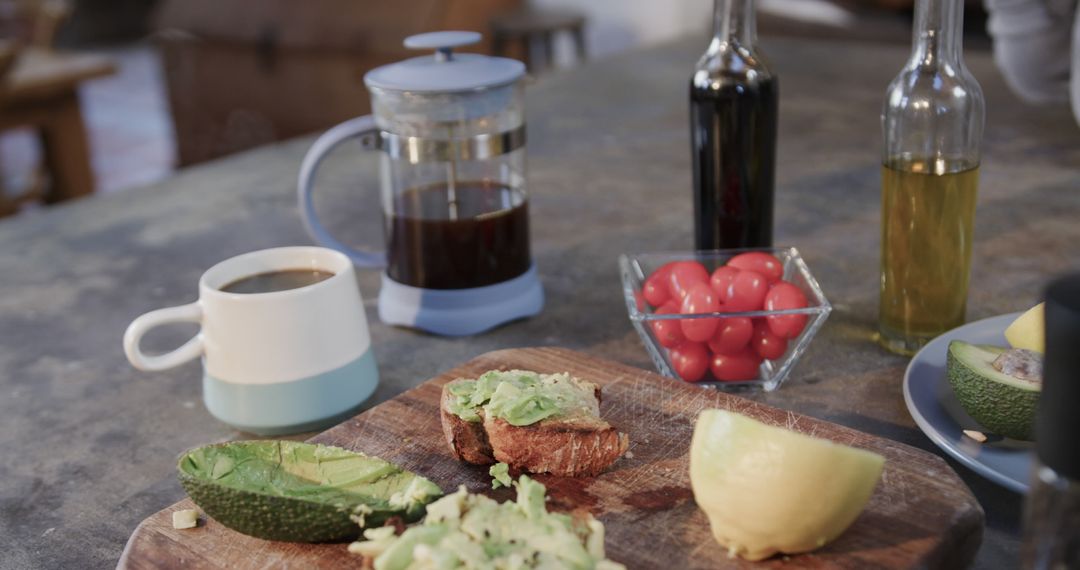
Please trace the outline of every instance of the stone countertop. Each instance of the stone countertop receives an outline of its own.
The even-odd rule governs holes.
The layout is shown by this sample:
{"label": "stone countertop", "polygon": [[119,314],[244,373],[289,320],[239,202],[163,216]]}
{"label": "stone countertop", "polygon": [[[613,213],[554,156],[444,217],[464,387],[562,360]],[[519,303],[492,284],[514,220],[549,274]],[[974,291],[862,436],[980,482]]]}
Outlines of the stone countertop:
{"label": "stone countertop", "polygon": [[[200,272],[228,256],[266,247],[309,243],[295,206],[295,176],[310,138],[257,150],[187,170],[154,187],[79,201],[0,222],[0,520],[0,568],[81,568],[113,566],[139,520],[183,497],[174,475],[174,458],[188,447],[245,436],[212,419],[201,404],[198,362],[160,373],[139,373],[128,365],[121,350],[122,331],[133,318],[149,310],[193,301]],[[460,362],[492,349],[537,345],[561,345],[648,368],[649,360],[625,315],[615,260],[620,252],[684,249],[690,244],[691,221],[687,81],[704,41],[682,41],[542,77],[528,88],[530,209],[534,255],[546,290],[548,306],[540,316],[470,338],[444,338],[383,326],[374,314],[378,274],[359,272],[383,383],[369,404],[376,404]],[[835,307],[829,320],[782,390],[749,397],[940,453],[913,423],[903,403],[900,383],[908,359],[889,354],[870,341],[876,323],[878,266],[880,114],[885,87],[908,56],[904,47],[764,38],[763,44],[781,78],[780,136],[777,172],[776,243],[797,245]],[[1031,108],[1011,96],[986,53],[966,58],[986,91],[988,109],[968,317],[972,320],[1029,307],[1051,275],[1080,268],[1074,247],[1080,240],[1080,131],[1066,106]],[[350,242],[381,246],[374,159],[349,149],[332,156],[319,179],[326,222]],[[1020,498],[952,462],[987,511],[987,528],[977,567],[1016,567]],[[177,347],[194,329],[179,325],[148,336],[147,349]]]}

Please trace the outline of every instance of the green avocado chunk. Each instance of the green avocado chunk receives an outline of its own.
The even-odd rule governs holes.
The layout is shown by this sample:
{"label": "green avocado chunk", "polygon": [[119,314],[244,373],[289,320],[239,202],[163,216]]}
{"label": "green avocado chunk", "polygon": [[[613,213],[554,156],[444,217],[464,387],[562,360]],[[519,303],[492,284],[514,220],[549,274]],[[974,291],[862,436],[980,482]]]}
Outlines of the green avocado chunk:
{"label": "green avocado chunk", "polygon": [[288,441],[246,441],[204,446],[185,452],[178,461],[178,479],[193,501],[210,517],[233,530],[262,539],[298,542],[322,542],[355,538],[363,527],[380,525],[390,516],[400,516],[408,522],[418,520],[425,511],[425,505],[443,494],[433,482],[381,459],[335,447]]}
{"label": "green avocado chunk", "polygon": [[454,397],[448,406],[449,411],[470,422],[480,422],[479,410],[483,410],[489,417],[500,418],[515,426],[530,425],[550,417],[570,418],[577,417],[599,417],[599,405],[595,395],[596,385],[573,378],[568,373],[546,374],[520,370],[486,372],[476,379],[459,381],[450,387],[450,394]]}
{"label": "green avocado chunk", "polygon": [[507,463],[499,462],[489,467],[489,474],[492,478],[492,489],[496,489],[501,486],[510,487],[513,481],[509,474],[509,467]]}
{"label": "green avocado chunk", "polygon": [[569,570],[625,570],[625,566],[606,559],[604,548],[604,527],[589,514],[577,517],[547,511],[545,505],[546,488],[523,474],[516,483],[518,500],[499,503],[485,496],[468,493],[463,485],[457,492],[430,503],[425,521],[396,536],[381,529],[368,529],[363,533],[366,540],[350,544],[349,551],[372,558],[374,570],[425,570],[436,569],[555,568]]}
{"label": "green avocado chunk", "polygon": [[947,355],[947,378],[961,405],[968,414],[991,433],[1020,440],[1032,440],[1034,436],[1034,425],[1038,400],[1041,390],[1041,382],[1012,376],[999,371],[993,363],[1007,352],[1006,348],[987,345],[977,345],[955,340],[950,343]]}

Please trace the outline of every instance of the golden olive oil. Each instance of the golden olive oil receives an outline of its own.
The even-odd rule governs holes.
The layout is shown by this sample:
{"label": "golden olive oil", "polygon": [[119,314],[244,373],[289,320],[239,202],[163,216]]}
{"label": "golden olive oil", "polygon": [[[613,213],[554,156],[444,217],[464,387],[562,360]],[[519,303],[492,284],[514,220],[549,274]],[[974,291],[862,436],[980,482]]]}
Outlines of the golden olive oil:
{"label": "golden olive oil", "polygon": [[934,337],[963,323],[965,319],[978,174],[978,166],[942,160],[897,159],[884,164],[882,170],[882,219],[880,306],[879,321],[880,341],[887,349],[910,355]]}

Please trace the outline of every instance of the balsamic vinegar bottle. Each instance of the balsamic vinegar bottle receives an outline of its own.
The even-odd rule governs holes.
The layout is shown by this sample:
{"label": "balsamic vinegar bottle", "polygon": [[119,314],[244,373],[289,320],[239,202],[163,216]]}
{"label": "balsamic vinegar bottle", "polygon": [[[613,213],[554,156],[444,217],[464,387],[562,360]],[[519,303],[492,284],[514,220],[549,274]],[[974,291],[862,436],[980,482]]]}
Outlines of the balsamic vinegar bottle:
{"label": "balsamic vinegar bottle", "polygon": [[713,249],[772,246],[774,188],[778,103],[778,82],[757,48],[753,0],[714,0],[714,35],[691,80],[690,95],[694,195],[695,249]]}
{"label": "balsamic vinegar bottle", "polygon": [[1025,502],[1024,537],[1021,553],[1022,568],[1051,570],[1080,568],[1080,443],[1077,439],[1080,433],[1080,353],[1077,349],[1080,344],[1080,273],[1055,280],[1047,290],[1045,304],[1045,350],[1044,375],[1036,425],[1036,459],[1029,493]]}

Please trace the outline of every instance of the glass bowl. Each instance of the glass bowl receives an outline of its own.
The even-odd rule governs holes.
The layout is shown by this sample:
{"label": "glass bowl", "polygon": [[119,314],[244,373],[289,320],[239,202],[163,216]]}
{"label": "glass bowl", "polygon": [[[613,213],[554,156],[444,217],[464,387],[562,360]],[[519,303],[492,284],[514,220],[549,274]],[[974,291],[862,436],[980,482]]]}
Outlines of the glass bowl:
{"label": "glass bowl", "polygon": [[[831,307],[805,262],[795,247],[780,247],[699,251],[627,254],[620,256],[619,263],[625,301],[630,319],[660,373],[668,377],[680,378],[675,372],[667,349],[660,344],[651,325],[658,321],[726,317],[748,317],[754,321],[772,315],[805,314],[808,320],[799,335],[789,340],[784,354],[775,360],[766,359],[760,365],[757,379],[741,381],[720,381],[713,378],[710,372],[706,372],[706,377],[694,384],[725,389],[760,389],[771,391],[779,387],[788,376],[799,358],[803,354],[831,311]],[[801,290],[807,299],[808,306],[800,309],[682,314],[657,314],[642,297],[642,287],[645,280],[651,273],[668,262],[683,260],[689,260],[701,262],[710,273],[736,255],[751,251],[759,251],[773,254],[783,265],[783,279],[793,284]]]}

